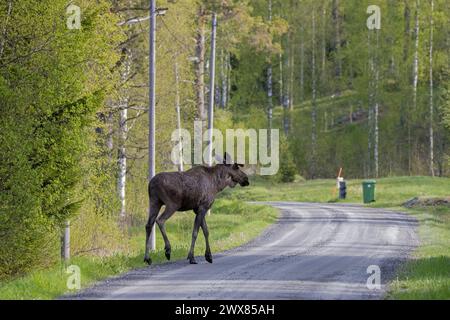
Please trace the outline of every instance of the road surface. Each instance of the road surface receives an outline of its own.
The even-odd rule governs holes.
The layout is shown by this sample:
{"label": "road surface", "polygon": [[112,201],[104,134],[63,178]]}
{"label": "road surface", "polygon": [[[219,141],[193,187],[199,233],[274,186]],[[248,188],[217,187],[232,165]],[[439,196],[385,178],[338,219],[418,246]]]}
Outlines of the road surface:
{"label": "road surface", "polygon": [[[381,299],[386,291],[386,283],[395,276],[395,272],[400,263],[404,262],[418,243],[416,231],[417,223],[414,218],[405,214],[353,205],[282,202],[266,202],[280,209],[282,213],[277,223],[268,228],[262,235],[244,246],[226,252],[214,254],[214,264],[207,263],[197,250],[199,265],[191,265],[185,260],[156,265],[136,270],[100,283],[75,295],[64,297],[72,299]],[[378,266],[380,270],[381,285],[379,289],[374,285],[376,276],[371,277],[372,290],[368,288],[367,281],[377,268],[367,270],[369,266]]]}

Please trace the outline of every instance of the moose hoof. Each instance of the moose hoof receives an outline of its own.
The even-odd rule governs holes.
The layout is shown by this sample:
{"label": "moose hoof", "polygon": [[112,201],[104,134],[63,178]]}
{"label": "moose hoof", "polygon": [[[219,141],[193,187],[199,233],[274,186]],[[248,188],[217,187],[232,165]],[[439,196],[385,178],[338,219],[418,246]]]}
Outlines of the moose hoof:
{"label": "moose hoof", "polygon": [[207,262],[212,263],[213,263],[213,261],[211,253],[205,253],[205,258]]}
{"label": "moose hoof", "polygon": [[197,264],[197,263],[194,257],[190,257],[186,258],[188,259],[190,264]]}
{"label": "moose hoof", "polygon": [[153,264],[152,263],[152,262],[151,258],[144,258],[144,262],[148,264],[149,265]]}
{"label": "moose hoof", "polygon": [[170,261],[171,251],[170,250],[165,250],[165,255],[168,261],[169,259]]}

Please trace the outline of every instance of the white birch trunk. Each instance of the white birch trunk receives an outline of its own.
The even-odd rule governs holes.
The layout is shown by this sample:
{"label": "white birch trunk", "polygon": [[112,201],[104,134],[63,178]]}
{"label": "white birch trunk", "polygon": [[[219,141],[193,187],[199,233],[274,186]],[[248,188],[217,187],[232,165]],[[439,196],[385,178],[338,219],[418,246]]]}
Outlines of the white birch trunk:
{"label": "white birch trunk", "polygon": [[430,20],[430,26],[429,63],[429,91],[430,89],[429,96],[429,113],[430,118],[429,129],[429,149],[430,173],[433,178],[435,174],[434,169],[434,137],[433,118],[434,114],[433,95],[433,18],[434,4],[434,0],[430,0],[431,4]]}
{"label": "white birch trunk", "polygon": [[379,77],[379,70],[380,66],[379,59],[379,32],[380,31],[376,30],[376,51],[375,55],[376,59],[375,72],[375,91],[374,98],[375,96],[374,117],[374,159],[375,173],[375,177],[378,178],[379,174],[379,128],[378,124],[379,112],[379,99],[378,95]]}
{"label": "white birch trunk", "polygon": [[322,81],[325,81],[326,61],[326,23],[327,19],[326,14],[326,0],[323,4],[322,13],[322,52],[321,71]]}
{"label": "white birch trunk", "polygon": [[201,5],[198,11],[198,17],[197,15],[198,22],[196,40],[196,46],[195,50],[196,58],[196,66],[195,70],[196,74],[195,84],[196,96],[197,108],[198,116],[202,122],[203,126],[205,126],[207,117],[205,105],[205,86],[204,82],[205,64],[205,16],[206,14],[204,9]]}
{"label": "white birch trunk", "polygon": [[[419,4],[420,6],[419,0],[416,0],[415,26],[414,28],[415,42],[413,65],[413,88],[412,107],[412,111],[410,111],[410,117],[409,122],[413,121],[412,120],[412,115],[416,112],[417,106],[417,91],[419,76],[419,34],[420,30],[419,21]],[[412,151],[411,123],[409,123],[408,130],[409,152],[409,161],[408,159],[409,167],[409,174],[412,174]]]}
{"label": "white birch trunk", "polygon": [[368,157],[367,172],[369,177],[372,173],[372,150],[373,144],[372,146],[373,134],[373,100],[374,102],[373,93],[374,93],[373,86],[373,79],[374,69],[371,45],[371,32],[369,29],[368,34],[368,40],[367,44],[368,54],[369,74],[368,85]]}
{"label": "white birch trunk", "polygon": [[300,99],[302,103],[304,100],[304,45],[303,34],[303,30],[301,30],[300,35]]}
{"label": "white birch trunk", "polygon": [[[270,135],[272,127],[272,123],[273,103],[272,98],[273,94],[272,73],[272,64],[270,61],[269,64],[267,71],[267,85],[268,107],[267,113],[268,121],[268,149],[271,150],[271,137]],[[269,12],[268,16],[269,24],[272,20],[272,0],[268,0],[268,12]]]}
{"label": "white birch trunk", "polygon": [[226,101],[227,102],[226,106],[230,103],[231,93],[231,54],[229,53],[227,54],[226,71],[227,84]]}
{"label": "white birch trunk", "polygon": [[279,101],[280,105],[284,106],[284,100],[283,81],[283,57],[281,52],[279,55],[279,74],[280,72],[279,79]]}
{"label": "white birch trunk", "polygon": [[[118,159],[118,179],[117,186],[120,205],[120,217],[122,222],[126,216],[126,180],[127,166],[126,147],[126,143],[128,132],[128,125],[127,125],[129,101],[128,90],[127,88],[122,88],[119,105],[119,130]],[[130,74],[131,62],[132,56],[130,52],[125,52],[126,55],[122,72],[121,73],[121,82],[124,87],[126,82]]]}
{"label": "white birch trunk", "polygon": [[312,113],[311,111],[312,128],[311,145],[312,143],[311,158],[311,178],[315,179],[316,171],[316,154],[317,134],[317,130],[316,126],[317,118],[316,93],[316,72],[315,49],[316,25],[314,7],[312,13]]}
{"label": "white birch trunk", "polygon": [[289,98],[289,108],[292,112],[294,104],[294,59],[293,40],[291,35],[289,46],[289,69],[290,73],[289,80],[289,90],[288,94]]}

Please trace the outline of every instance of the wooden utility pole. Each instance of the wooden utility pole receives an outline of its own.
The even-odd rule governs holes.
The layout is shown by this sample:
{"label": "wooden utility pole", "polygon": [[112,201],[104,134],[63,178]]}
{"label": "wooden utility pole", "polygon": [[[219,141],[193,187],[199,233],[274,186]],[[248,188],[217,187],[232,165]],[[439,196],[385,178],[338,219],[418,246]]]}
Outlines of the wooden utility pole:
{"label": "wooden utility pole", "polygon": [[209,94],[208,117],[208,131],[209,129],[208,138],[208,145],[209,143],[208,152],[208,165],[212,167],[212,152],[213,132],[214,124],[213,126],[214,114],[214,97],[215,89],[214,91],[215,81],[215,67],[216,45],[216,36],[217,18],[216,13],[213,13],[212,16],[211,44],[210,57],[210,73]]}
{"label": "wooden utility pole", "polygon": [[176,92],[175,101],[175,105],[177,117],[177,127],[179,134],[179,163],[178,168],[179,172],[180,172],[184,171],[183,158],[183,150],[181,130],[181,117],[180,102],[179,83],[179,79],[178,64],[176,56],[175,58],[174,68],[175,74],[175,94]]}
{"label": "wooden utility pole", "polygon": [[[214,117],[214,97],[215,89],[214,91],[215,79],[215,67],[216,45],[216,36],[217,18],[216,13],[213,12],[212,17],[211,43],[210,56],[210,72],[209,95],[208,118],[208,164],[210,166],[212,166],[212,157],[213,137],[214,121],[213,123]],[[208,210],[208,215],[211,215],[211,210]]]}
{"label": "wooden utility pole", "polygon": [[[149,140],[148,171],[148,181],[150,181],[155,174],[155,78],[156,56],[155,51],[156,29],[156,0],[150,0],[150,23],[149,46],[150,50],[149,57],[149,113],[148,111],[149,119]],[[155,224],[153,225],[150,242],[150,250],[156,250]],[[149,212],[150,210],[150,203],[149,205]]]}
{"label": "wooden utility pole", "polygon": [[64,225],[64,229],[61,236],[61,258],[65,264],[66,263],[70,260],[70,222],[71,221],[67,220]]}

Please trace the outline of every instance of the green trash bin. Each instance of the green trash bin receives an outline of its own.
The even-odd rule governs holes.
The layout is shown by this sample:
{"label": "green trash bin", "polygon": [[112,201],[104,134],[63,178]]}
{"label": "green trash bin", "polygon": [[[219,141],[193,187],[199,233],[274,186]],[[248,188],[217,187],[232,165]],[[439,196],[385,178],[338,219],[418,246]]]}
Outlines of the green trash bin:
{"label": "green trash bin", "polygon": [[372,180],[365,180],[367,181],[363,181],[362,185],[363,189],[363,199],[364,203],[370,203],[375,201],[375,187],[376,181]]}

